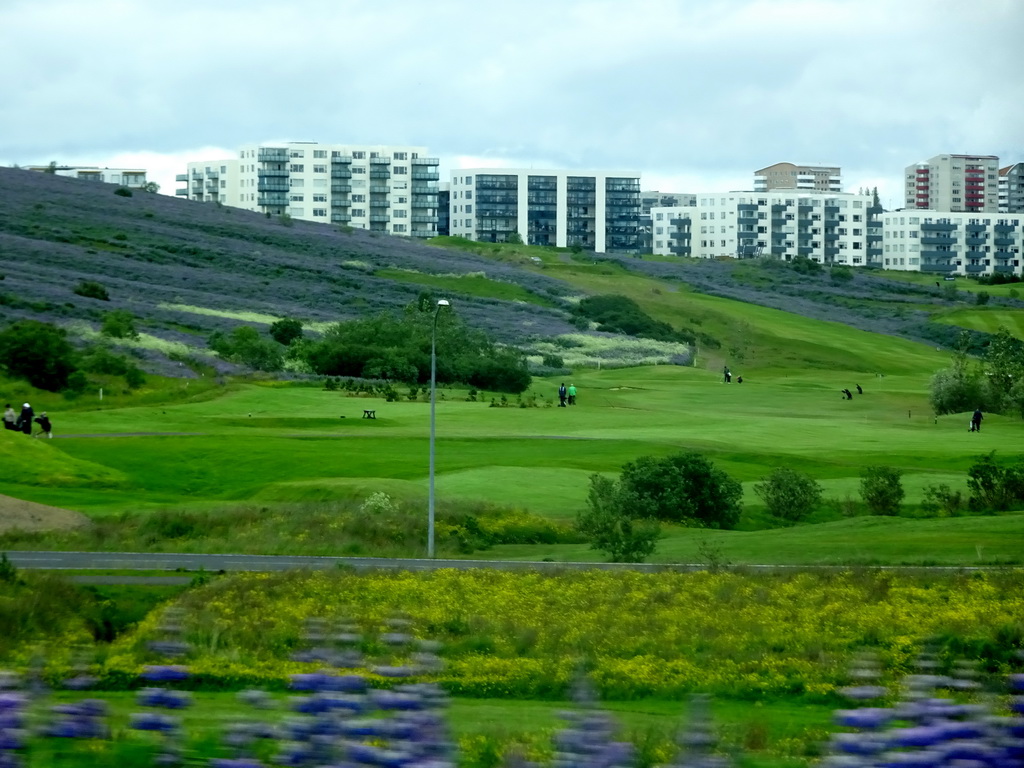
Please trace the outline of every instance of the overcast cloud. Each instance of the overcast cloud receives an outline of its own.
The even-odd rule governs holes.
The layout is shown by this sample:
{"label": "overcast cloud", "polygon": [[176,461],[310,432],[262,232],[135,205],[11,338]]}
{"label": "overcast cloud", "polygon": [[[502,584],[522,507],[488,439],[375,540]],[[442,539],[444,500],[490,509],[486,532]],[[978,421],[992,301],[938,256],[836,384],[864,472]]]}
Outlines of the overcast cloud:
{"label": "overcast cloud", "polygon": [[635,170],[642,172],[644,188],[694,192],[752,187],[752,171],[779,160],[841,165],[846,189],[878,185],[888,205],[900,205],[903,166],[943,152],[997,154],[1004,164],[1024,160],[1024,1],[1003,0],[375,0],[0,0],[0,164],[70,163],[143,166],[168,194],[187,161],[233,156],[242,143],[280,140],[423,145],[442,160],[442,171],[476,165]]}

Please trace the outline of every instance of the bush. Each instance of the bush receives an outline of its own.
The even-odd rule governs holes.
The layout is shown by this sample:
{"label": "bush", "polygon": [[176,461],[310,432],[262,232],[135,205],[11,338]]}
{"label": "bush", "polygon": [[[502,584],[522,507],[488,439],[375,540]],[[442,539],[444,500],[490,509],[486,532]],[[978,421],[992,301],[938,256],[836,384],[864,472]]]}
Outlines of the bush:
{"label": "bush", "polygon": [[33,320],[19,320],[0,333],[0,364],[10,375],[27,380],[33,387],[56,392],[67,386],[69,376],[76,370],[74,350],[66,339],[66,331],[53,325]]}
{"label": "bush", "polygon": [[901,482],[902,472],[897,468],[885,466],[868,466],[863,469],[861,476],[860,491],[862,499],[865,504],[873,514],[880,515],[895,516],[899,514],[905,493]]}
{"label": "bush", "polygon": [[709,459],[697,453],[679,453],[661,459],[645,456],[624,465],[620,478],[622,507],[629,511],[631,517],[668,521],[691,526],[726,529],[734,529],[741,512],[740,502],[743,492],[741,484],[713,465]]}
{"label": "bush", "polygon": [[83,281],[72,290],[77,295],[104,301],[110,301],[108,290],[101,284],[93,281]]}
{"label": "bush", "polygon": [[808,275],[820,274],[823,269],[822,265],[816,261],[804,256],[797,256],[790,261],[789,265],[792,270],[798,273]]}
{"label": "bush", "polygon": [[765,503],[770,514],[783,520],[794,523],[803,520],[821,503],[823,487],[807,475],[788,468],[780,468],[775,469],[759,483],[755,487],[755,491]]}
{"label": "bush", "polygon": [[853,280],[854,276],[853,271],[848,267],[840,265],[838,266],[834,266],[830,271],[830,277],[833,282],[838,283],[847,283]]}
{"label": "bush", "polygon": [[280,371],[283,366],[282,347],[275,342],[261,338],[258,331],[250,326],[238,326],[228,335],[215,331],[208,339],[208,347],[224,358],[256,370],[269,372]]}
{"label": "bush", "polygon": [[272,338],[282,345],[287,346],[297,339],[301,339],[303,335],[303,327],[301,321],[290,318],[284,318],[271,324],[269,331]]}
{"label": "bush", "polygon": [[576,317],[598,323],[598,330],[611,333],[617,333],[662,341],[678,342],[693,340],[676,332],[669,324],[655,319],[649,315],[632,299],[619,295],[600,295],[583,298],[572,310]]}
{"label": "bush", "polygon": [[588,493],[587,508],[577,515],[576,528],[589,542],[591,549],[607,553],[612,562],[642,562],[654,552],[661,528],[656,522],[636,520],[624,500],[622,485],[603,476],[595,474],[590,477],[590,488]]}
{"label": "bush", "polygon": [[139,338],[139,334],[135,326],[135,317],[130,311],[124,310],[115,310],[104,315],[101,328],[101,334],[114,338],[125,338],[134,340]]}
{"label": "bush", "polygon": [[963,494],[959,491],[954,491],[946,484],[928,485],[924,490],[923,499],[921,505],[922,509],[933,516],[955,517],[960,515],[964,507],[964,501]]}
{"label": "bush", "polygon": [[562,369],[565,367],[563,358],[561,356],[554,354],[543,354],[542,364],[547,368],[558,369]]}
{"label": "bush", "polygon": [[975,511],[988,512],[1006,511],[1024,503],[1024,460],[1019,459],[1015,465],[1002,467],[995,462],[995,451],[979,458],[968,470],[968,487],[971,493],[969,501],[970,508]]}
{"label": "bush", "polygon": [[132,197],[133,193],[131,189],[127,187],[121,186],[114,189],[114,194],[119,196],[126,197]]}
{"label": "bush", "polygon": [[988,303],[990,299],[990,295],[984,291],[979,291],[975,297],[975,301],[976,305],[984,305]]}

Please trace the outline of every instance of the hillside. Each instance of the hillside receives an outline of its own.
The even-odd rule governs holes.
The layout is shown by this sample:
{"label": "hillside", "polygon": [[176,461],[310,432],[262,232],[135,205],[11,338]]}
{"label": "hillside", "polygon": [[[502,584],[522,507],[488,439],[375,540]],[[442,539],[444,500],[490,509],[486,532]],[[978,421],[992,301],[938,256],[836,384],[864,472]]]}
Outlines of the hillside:
{"label": "hillside", "polygon": [[[263,328],[280,317],[297,317],[314,329],[334,321],[406,305],[425,289],[452,297],[465,320],[505,342],[526,343],[574,332],[570,313],[574,296],[619,292],[630,296],[654,316],[705,341],[699,365],[730,358],[751,365],[834,366],[845,344],[801,344],[799,338],[813,339],[816,326],[798,322],[800,317],[838,322],[849,327],[949,347],[963,326],[976,329],[976,347],[984,344],[984,332],[1008,320],[1013,328],[1024,328],[1024,303],[1010,293],[995,291],[986,307],[975,306],[974,294],[907,281],[906,276],[856,273],[848,280],[834,280],[827,271],[808,275],[778,262],[729,262],[630,258],[439,239],[429,244],[344,227],[268,218],[251,212],[139,192],[121,198],[111,186],[0,167],[0,318],[7,321],[28,317],[57,322],[85,335],[96,330],[104,313],[117,308],[132,311],[144,336],[139,353],[151,370],[182,373],[164,354],[204,347],[208,334],[244,323]],[[103,284],[111,301],[81,297],[73,289],[86,280]],[[782,310],[790,315],[766,315],[754,306]]]}

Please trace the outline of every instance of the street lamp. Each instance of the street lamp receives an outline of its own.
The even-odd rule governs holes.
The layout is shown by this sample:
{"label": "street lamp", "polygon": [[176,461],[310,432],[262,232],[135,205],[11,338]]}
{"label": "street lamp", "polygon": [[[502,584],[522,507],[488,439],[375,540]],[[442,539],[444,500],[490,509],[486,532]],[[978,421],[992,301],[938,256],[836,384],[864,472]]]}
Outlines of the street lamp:
{"label": "street lamp", "polygon": [[442,307],[450,306],[449,300],[441,299],[437,301],[433,320],[431,342],[431,397],[430,420],[429,457],[428,529],[428,558],[434,558],[435,501],[435,434],[436,418],[435,414],[436,406],[436,333],[438,317]]}

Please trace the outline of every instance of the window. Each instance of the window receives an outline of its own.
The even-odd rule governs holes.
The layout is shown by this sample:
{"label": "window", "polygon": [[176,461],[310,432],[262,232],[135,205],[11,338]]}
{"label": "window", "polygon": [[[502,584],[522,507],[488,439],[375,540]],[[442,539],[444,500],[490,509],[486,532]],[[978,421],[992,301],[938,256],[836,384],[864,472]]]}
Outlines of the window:
{"label": "window", "polygon": [[392,159],[405,161],[407,158],[407,152],[395,152]]}
{"label": "window", "polygon": [[292,164],[288,167],[290,172],[304,172],[304,164]]}
{"label": "window", "polygon": [[226,182],[225,180],[221,180],[220,182],[220,186],[222,189],[226,188]]}
{"label": "window", "polygon": [[404,224],[394,224],[392,230],[393,232],[398,233],[403,233],[407,231],[407,226]]}
{"label": "window", "polygon": [[664,233],[664,227],[656,227],[655,232],[656,235],[663,235]]}
{"label": "window", "polygon": [[366,167],[351,167],[351,171],[353,175],[360,175],[358,174],[365,175],[366,173]]}
{"label": "window", "polygon": [[294,194],[289,196],[290,202],[304,202],[304,195],[300,194]]}
{"label": "window", "polygon": [[223,173],[227,173],[227,167],[225,166],[221,166],[220,168],[220,172]]}
{"label": "window", "polygon": [[315,194],[311,197],[313,202],[327,202],[327,194]]}
{"label": "window", "polygon": [[314,173],[327,173],[327,166],[322,164],[318,164],[313,166]]}
{"label": "window", "polygon": [[365,209],[359,208],[352,208],[351,213],[352,217],[365,217]]}
{"label": "window", "polygon": [[304,150],[289,150],[289,158],[304,158]]}
{"label": "window", "polygon": [[397,203],[400,204],[406,204],[408,203],[408,199],[407,197],[399,196],[397,199]]}
{"label": "window", "polygon": [[407,166],[393,166],[392,172],[396,175],[406,175],[408,171]]}
{"label": "window", "polygon": [[472,199],[473,194],[471,190],[467,190],[464,195],[465,199]]}
{"label": "window", "polygon": [[470,214],[468,213],[472,213],[472,205],[466,205],[465,208],[465,213]]}
{"label": "window", "polygon": [[352,154],[353,159],[365,159],[366,155],[365,151],[353,151]]}
{"label": "window", "polygon": [[352,194],[351,197],[352,202],[359,203],[363,203],[367,200],[365,194]]}
{"label": "window", "polygon": [[328,154],[326,150],[314,150],[313,155],[314,159],[322,159],[327,158]]}
{"label": "window", "polygon": [[303,179],[299,178],[290,178],[289,183],[291,188],[303,188]]}
{"label": "window", "polygon": [[663,242],[665,241],[660,241],[660,240],[655,242],[655,247],[658,248],[662,248],[663,246]]}
{"label": "window", "polygon": [[392,212],[392,216],[397,219],[402,218],[407,218],[407,211],[403,209],[394,209]]}
{"label": "window", "polygon": [[655,217],[657,221],[662,221],[663,219],[663,214],[661,213],[657,213]]}
{"label": "window", "polygon": [[304,208],[300,207],[290,207],[288,212],[290,216],[295,217],[304,217]]}

